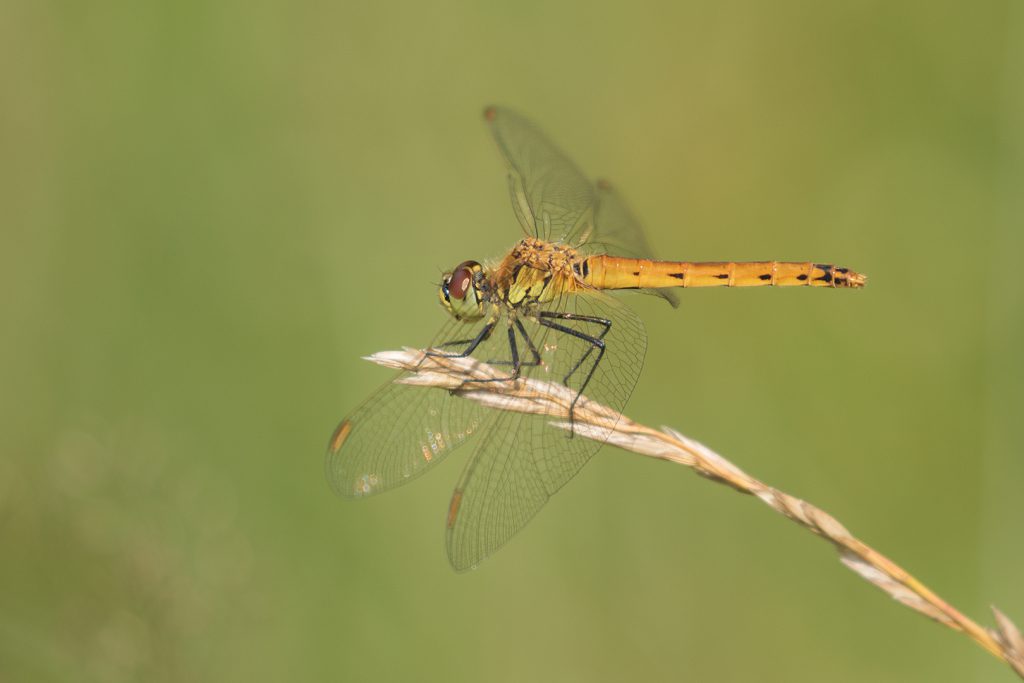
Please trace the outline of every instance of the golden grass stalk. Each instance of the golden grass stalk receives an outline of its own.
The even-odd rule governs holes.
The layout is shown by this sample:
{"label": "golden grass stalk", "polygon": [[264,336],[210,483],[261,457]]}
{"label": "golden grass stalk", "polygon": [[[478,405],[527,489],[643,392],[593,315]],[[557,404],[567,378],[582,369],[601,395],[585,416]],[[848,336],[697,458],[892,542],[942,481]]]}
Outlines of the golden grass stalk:
{"label": "golden grass stalk", "polygon": [[[900,566],[854,536],[832,516],[810,503],[761,482],[707,447],[669,428],[657,430],[637,423],[619,413],[581,396],[575,407],[573,428],[576,436],[603,441],[629,451],[687,466],[706,478],[729,486],[742,493],[753,495],[772,509],[834,545],[843,564],[902,604],[954,630],[965,634],[990,653],[1005,662],[1024,680],[1024,635],[1004,614],[993,606],[996,628],[985,628],[958,611]],[[399,381],[409,384],[446,389],[465,399],[477,401],[492,408],[552,416],[554,428],[569,429],[568,408],[575,392],[559,384],[526,378],[515,381],[478,383],[470,381],[503,377],[505,372],[470,358],[449,358],[424,355],[422,351],[407,348],[401,351],[379,352],[366,359],[381,365],[411,371]]]}

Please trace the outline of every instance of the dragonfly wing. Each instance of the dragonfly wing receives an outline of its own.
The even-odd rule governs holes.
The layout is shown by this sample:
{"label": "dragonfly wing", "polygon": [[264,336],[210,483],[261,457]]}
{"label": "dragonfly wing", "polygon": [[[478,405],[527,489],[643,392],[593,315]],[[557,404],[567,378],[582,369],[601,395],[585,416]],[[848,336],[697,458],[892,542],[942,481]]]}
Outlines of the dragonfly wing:
{"label": "dragonfly wing", "polygon": [[[577,168],[571,160],[528,120],[510,110],[492,107],[485,111],[485,116],[509,168],[509,184],[513,209],[526,234],[550,241],[560,241],[581,249],[584,253],[602,253],[640,258],[654,258],[649,244],[639,223],[615,189],[604,180],[593,185]],[[642,290],[666,299],[675,307],[679,300],[669,290]]]}
{"label": "dragonfly wing", "polygon": [[509,169],[509,187],[514,211],[527,235],[547,240],[574,243],[586,235],[591,224],[596,197],[595,187],[576,167],[571,160],[529,121],[516,113],[504,108],[490,107],[485,112],[485,117]]}
{"label": "dragonfly wing", "polygon": [[[531,415],[504,410],[481,437],[453,495],[447,521],[447,545],[450,561],[457,570],[472,568],[503,545],[536,514],[546,501],[575,475],[600,447],[602,442],[576,436],[550,425],[551,421],[564,422],[564,416]],[[624,305],[606,294],[594,292],[561,298],[558,305],[547,310],[553,317],[519,316],[521,324],[541,356],[541,364],[523,367],[522,373],[534,379],[563,384],[608,407],[621,411],[633,390],[642,367],[646,348],[646,335],[641,320]],[[520,357],[530,356],[521,332],[517,332]],[[603,340],[606,351],[599,361],[598,346],[587,340]]]}
{"label": "dragonfly wing", "polygon": [[[600,180],[597,184],[598,201],[596,210],[594,231],[583,250],[587,253],[598,253],[635,258],[653,259],[654,255],[640,223],[631,211],[619,192],[608,181]],[[675,307],[680,303],[675,294],[670,289],[651,289],[641,291],[662,297]]]}
{"label": "dragonfly wing", "polygon": [[332,489],[343,497],[362,497],[392,489],[414,479],[466,441],[481,426],[483,417],[470,402],[453,399],[447,390],[404,385],[399,382],[406,373],[400,373],[394,381],[384,386],[350,416],[340,423],[329,443],[326,462],[326,474]]}
{"label": "dragonfly wing", "polygon": [[[328,481],[334,491],[343,497],[361,497],[386,491],[412,480],[440,461],[482,428],[493,416],[474,403],[452,397],[447,390],[406,385],[400,381],[411,373],[401,372],[338,425],[328,445],[325,466]],[[466,336],[468,326],[449,324],[438,338],[442,340]]]}

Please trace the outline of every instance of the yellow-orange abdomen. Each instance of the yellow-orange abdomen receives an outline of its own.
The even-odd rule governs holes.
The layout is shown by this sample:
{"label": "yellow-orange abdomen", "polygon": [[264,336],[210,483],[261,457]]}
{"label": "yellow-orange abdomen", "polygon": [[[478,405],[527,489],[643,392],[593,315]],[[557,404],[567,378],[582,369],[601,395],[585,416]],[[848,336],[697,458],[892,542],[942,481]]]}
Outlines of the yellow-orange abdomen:
{"label": "yellow-orange abdomen", "polygon": [[841,288],[859,288],[864,286],[867,277],[846,268],[809,262],[788,262],[774,261],[752,262],[672,262],[605,256],[594,256],[585,260],[578,273],[584,282],[598,289],[622,289],[729,286],[735,287],[780,286],[803,286]]}

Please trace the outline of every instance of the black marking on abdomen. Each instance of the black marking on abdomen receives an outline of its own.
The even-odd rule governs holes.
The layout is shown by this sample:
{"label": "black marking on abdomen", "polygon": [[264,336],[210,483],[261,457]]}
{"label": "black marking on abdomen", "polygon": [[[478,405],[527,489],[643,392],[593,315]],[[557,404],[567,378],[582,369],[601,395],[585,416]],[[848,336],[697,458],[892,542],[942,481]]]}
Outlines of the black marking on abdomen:
{"label": "black marking on abdomen", "polygon": [[815,281],[823,281],[827,283],[831,283],[833,278],[832,275],[832,266],[825,264],[815,264],[815,268],[819,269],[823,271],[823,275],[816,278],[815,277]]}
{"label": "black marking on abdomen", "polygon": [[759,279],[763,281],[767,281],[771,279],[772,277],[773,276],[769,273],[765,273],[767,274],[760,274]]}
{"label": "black marking on abdomen", "polygon": [[582,263],[582,271],[583,277],[589,277],[589,259],[584,259]]}
{"label": "black marking on abdomen", "polygon": [[669,273],[668,276],[677,279],[682,280],[686,277],[684,272],[680,272],[678,273]]}
{"label": "black marking on abdomen", "polygon": [[633,271],[632,274],[634,276],[638,276],[640,275],[640,271]]}
{"label": "black marking on abdomen", "polygon": [[799,281],[805,281],[808,279],[808,275],[804,273],[798,275],[796,279]]}
{"label": "black marking on abdomen", "polygon": [[715,278],[720,279],[728,279],[730,274],[726,273],[721,273],[723,274],[718,274],[714,275]]}

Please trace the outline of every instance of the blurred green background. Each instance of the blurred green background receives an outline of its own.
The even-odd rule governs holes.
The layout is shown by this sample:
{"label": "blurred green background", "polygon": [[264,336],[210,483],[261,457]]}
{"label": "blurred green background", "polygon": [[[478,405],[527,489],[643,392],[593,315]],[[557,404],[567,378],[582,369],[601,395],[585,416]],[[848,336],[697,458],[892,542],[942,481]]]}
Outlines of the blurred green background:
{"label": "blurred green background", "polygon": [[0,568],[0,680],[886,681],[1009,680],[1013,674],[969,641],[902,608],[840,566],[831,549],[756,503],[673,466],[607,448],[512,542],[475,572],[457,576],[444,555],[443,518],[468,449],[410,487],[354,505],[331,496],[321,471],[324,445],[336,423],[390,374],[358,359],[369,352],[425,343],[444,319],[435,292],[440,271],[464,259],[496,257],[518,237],[500,159],[479,116],[485,103],[506,103],[533,118],[590,174],[614,180],[644,221],[659,255],[680,259],[810,259],[855,267],[871,277],[862,293],[794,290],[690,291],[677,311],[650,297],[629,297],[651,334],[647,366],[626,413],[650,425],[674,425],[775,486],[818,503],[970,615],[990,624],[989,603],[1024,623],[1024,275],[1024,11],[1019,3],[757,2],[511,3],[67,2],[7,0],[0,8]]}

